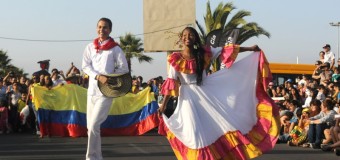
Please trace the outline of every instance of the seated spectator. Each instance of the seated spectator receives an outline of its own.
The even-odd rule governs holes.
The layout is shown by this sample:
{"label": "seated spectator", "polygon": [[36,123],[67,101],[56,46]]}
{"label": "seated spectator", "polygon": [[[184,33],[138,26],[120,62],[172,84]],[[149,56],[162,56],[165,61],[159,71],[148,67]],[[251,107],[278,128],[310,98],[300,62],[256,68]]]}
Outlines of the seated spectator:
{"label": "seated spectator", "polygon": [[285,99],[289,99],[289,94],[288,89],[284,88],[283,88],[281,93],[282,95]]}
{"label": "seated spectator", "polygon": [[293,117],[291,118],[290,123],[289,131],[290,133],[297,124],[298,126],[299,118],[300,117],[302,113],[302,109],[299,102],[295,100],[291,100],[288,104],[289,104],[288,107],[289,111],[293,113]]}
{"label": "seated spectator", "polygon": [[290,89],[290,91],[289,96],[290,100],[295,100],[299,102],[301,102],[301,98],[297,89],[293,87]]}
{"label": "seated spectator", "polygon": [[339,104],[340,96],[340,83],[335,83],[334,88],[335,93],[334,93],[332,97],[334,101],[338,104]]}
{"label": "seated spectator", "polygon": [[313,117],[309,118],[309,122],[308,141],[311,147],[315,149],[321,148],[322,138],[324,138],[324,137],[323,133],[325,129],[329,129],[334,123],[334,116],[336,113],[333,109],[333,105],[331,100],[327,99],[323,102],[322,103],[321,108],[321,112],[317,115]]}
{"label": "seated spectator", "polygon": [[298,85],[299,85],[303,84],[304,86],[308,85],[308,81],[307,76],[303,74],[301,79],[299,80]]}
{"label": "seated spectator", "polygon": [[300,107],[301,109],[301,106],[299,102],[300,101],[294,100],[290,100],[288,103],[288,110],[294,114],[292,118],[294,119],[292,120],[297,120],[298,118],[297,113],[299,109]]}
{"label": "seated spectator", "polygon": [[310,117],[313,117],[317,115],[321,112],[321,102],[318,100],[312,100],[310,104]]}
{"label": "seated spectator", "polygon": [[277,85],[276,90],[274,93],[274,97],[283,97],[282,92],[282,86],[278,86]]}
{"label": "seated spectator", "polygon": [[338,156],[340,156],[340,116],[339,111],[338,113],[335,117],[335,119],[336,121],[334,126],[330,128],[331,135],[333,143],[334,144],[331,144],[323,145],[322,148],[323,151],[328,151],[335,150],[335,154]]}
{"label": "seated spectator", "polygon": [[301,102],[304,102],[306,98],[306,97],[305,93],[307,88],[305,84],[306,83],[300,83],[302,84],[298,84],[297,91],[298,89],[298,93],[301,99]]}
{"label": "seated spectator", "polygon": [[318,93],[316,97],[316,99],[321,101],[321,102],[325,100],[326,98],[326,94],[325,96],[326,90],[325,86],[321,85],[318,87]]}
{"label": "seated spectator", "polygon": [[331,82],[329,84],[328,82],[327,88],[327,92],[328,90],[326,97],[332,97],[335,92],[334,88],[334,84],[335,83]]}
{"label": "seated spectator", "polygon": [[294,129],[290,131],[290,135],[292,138],[288,143],[289,146],[298,146],[304,143],[307,139],[307,135],[309,127],[309,125],[308,121],[310,113],[310,109],[308,108],[306,108],[302,110],[302,113],[303,114],[299,115],[299,121],[297,126],[294,126]]}
{"label": "seated spectator", "polygon": [[285,87],[289,92],[290,90],[293,86],[292,82],[293,83],[294,82],[290,79],[288,79],[285,83]]}
{"label": "seated spectator", "polygon": [[305,108],[310,107],[310,104],[312,100],[312,94],[310,90],[311,89],[306,89],[305,93],[306,97],[304,105],[302,105],[302,108]]}
{"label": "seated spectator", "polygon": [[278,143],[286,143],[292,138],[289,135],[290,120],[292,119],[293,115],[293,113],[289,111],[283,111],[281,114],[280,119],[280,123],[281,127],[279,136],[278,141]]}
{"label": "seated spectator", "polygon": [[[313,73],[312,78],[319,80],[320,80],[320,83],[318,84],[322,85],[327,86],[327,85],[331,80],[332,74],[333,74],[331,70],[330,72],[330,64],[326,62],[326,63],[323,64],[319,66],[315,69]],[[321,69],[322,70],[320,74],[318,76],[316,73],[318,69]]]}
{"label": "seated spectator", "polygon": [[335,67],[333,71],[334,72],[331,79],[332,82],[338,82],[340,80],[340,76],[339,69],[338,67]]}

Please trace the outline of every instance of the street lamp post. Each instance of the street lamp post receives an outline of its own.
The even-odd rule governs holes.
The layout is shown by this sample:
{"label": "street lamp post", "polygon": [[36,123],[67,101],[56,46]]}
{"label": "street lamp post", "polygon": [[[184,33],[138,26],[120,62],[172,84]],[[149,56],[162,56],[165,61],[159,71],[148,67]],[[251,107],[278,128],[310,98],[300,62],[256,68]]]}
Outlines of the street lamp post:
{"label": "street lamp post", "polygon": [[340,22],[336,22],[336,23],[331,22],[330,24],[331,26],[335,26],[338,27],[338,37],[337,48],[337,52],[338,58],[340,58],[339,55],[339,47],[340,43],[339,45],[340,30]]}

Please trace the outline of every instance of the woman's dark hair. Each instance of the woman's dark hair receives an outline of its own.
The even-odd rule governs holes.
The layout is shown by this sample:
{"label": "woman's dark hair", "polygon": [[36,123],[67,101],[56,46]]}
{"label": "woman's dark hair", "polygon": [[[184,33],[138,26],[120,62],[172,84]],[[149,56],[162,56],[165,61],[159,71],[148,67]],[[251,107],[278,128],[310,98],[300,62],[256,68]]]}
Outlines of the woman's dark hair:
{"label": "woman's dark hair", "polygon": [[202,83],[202,76],[204,68],[204,57],[205,51],[202,45],[200,37],[197,31],[192,27],[187,27],[182,31],[181,36],[182,37],[184,31],[187,30],[188,30],[194,34],[196,42],[195,40],[194,44],[193,53],[192,53],[194,56],[196,64],[196,76],[197,74],[196,82],[199,87]]}
{"label": "woman's dark hair", "polygon": [[297,108],[300,108],[301,106],[300,102],[297,100],[290,100],[289,103],[293,105]]}
{"label": "woman's dark hair", "polygon": [[315,99],[310,102],[310,106],[314,105],[315,106],[316,106],[318,111],[322,110],[321,109],[321,102],[319,100]]}
{"label": "woman's dark hair", "polygon": [[100,21],[104,21],[104,22],[108,23],[110,30],[112,30],[112,23],[110,19],[104,17],[100,19],[99,20],[97,24],[97,26]]}

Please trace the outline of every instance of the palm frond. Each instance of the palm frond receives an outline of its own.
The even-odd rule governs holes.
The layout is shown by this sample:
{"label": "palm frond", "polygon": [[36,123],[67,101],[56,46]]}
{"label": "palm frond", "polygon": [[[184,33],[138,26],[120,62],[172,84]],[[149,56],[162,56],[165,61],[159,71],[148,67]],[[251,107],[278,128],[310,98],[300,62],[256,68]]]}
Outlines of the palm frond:
{"label": "palm frond", "polygon": [[208,33],[210,32],[212,27],[213,27],[214,21],[211,11],[210,4],[209,0],[207,3],[207,7],[206,11],[207,9],[206,16],[204,17],[206,28],[207,33]]}

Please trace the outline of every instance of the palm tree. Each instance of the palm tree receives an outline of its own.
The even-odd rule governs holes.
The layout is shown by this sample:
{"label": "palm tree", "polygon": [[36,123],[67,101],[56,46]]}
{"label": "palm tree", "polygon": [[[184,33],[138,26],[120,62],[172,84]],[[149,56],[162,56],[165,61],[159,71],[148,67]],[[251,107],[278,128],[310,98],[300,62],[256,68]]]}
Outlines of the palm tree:
{"label": "palm tree", "polygon": [[[247,22],[244,18],[251,15],[251,12],[243,10],[238,11],[235,15],[231,17],[227,23],[228,16],[229,17],[231,12],[237,8],[230,2],[225,4],[224,5],[222,1],[215,9],[213,13],[211,12],[210,1],[208,1],[207,4],[206,14],[204,17],[205,24],[205,28],[200,24],[196,21],[198,27],[201,34],[201,39],[205,42],[206,37],[209,32],[218,29],[223,29],[223,34],[233,29],[239,29],[239,35],[236,41],[236,44],[241,44],[247,40],[255,36],[257,37],[261,35],[266,35],[269,39],[270,33],[265,30],[256,23],[254,22]],[[215,62],[213,66],[217,70],[219,70],[219,62]]]}
{"label": "palm tree", "polygon": [[10,59],[6,52],[2,50],[0,50],[0,76],[2,77],[6,76],[7,73],[11,71],[12,71],[16,74],[18,75],[22,75],[26,76],[27,75],[25,72],[25,75],[23,69],[20,69],[15,66],[12,65],[11,62],[12,59]]}
{"label": "palm tree", "polygon": [[6,72],[8,71],[8,67],[11,61],[11,58],[10,60],[7,54],[8,53],[2,50],[0,50],[0,75],[3,77]]}
{"label": "palm tree", "polygon": [[136,58],[137,58],[140,63],[145,62],[149,62],[149,63],[153,60],[151,57],[147,56],[142,53],[144,50],[142,47],[143,43],[142,43],[140,38],[137,38],[130,33],[127,33],[123,38],[121,35],[120,40],[120,46],[123,50],[125,52],[125,56],[127,60],[130,73],[131,71],[131,59],[135,57]]}

